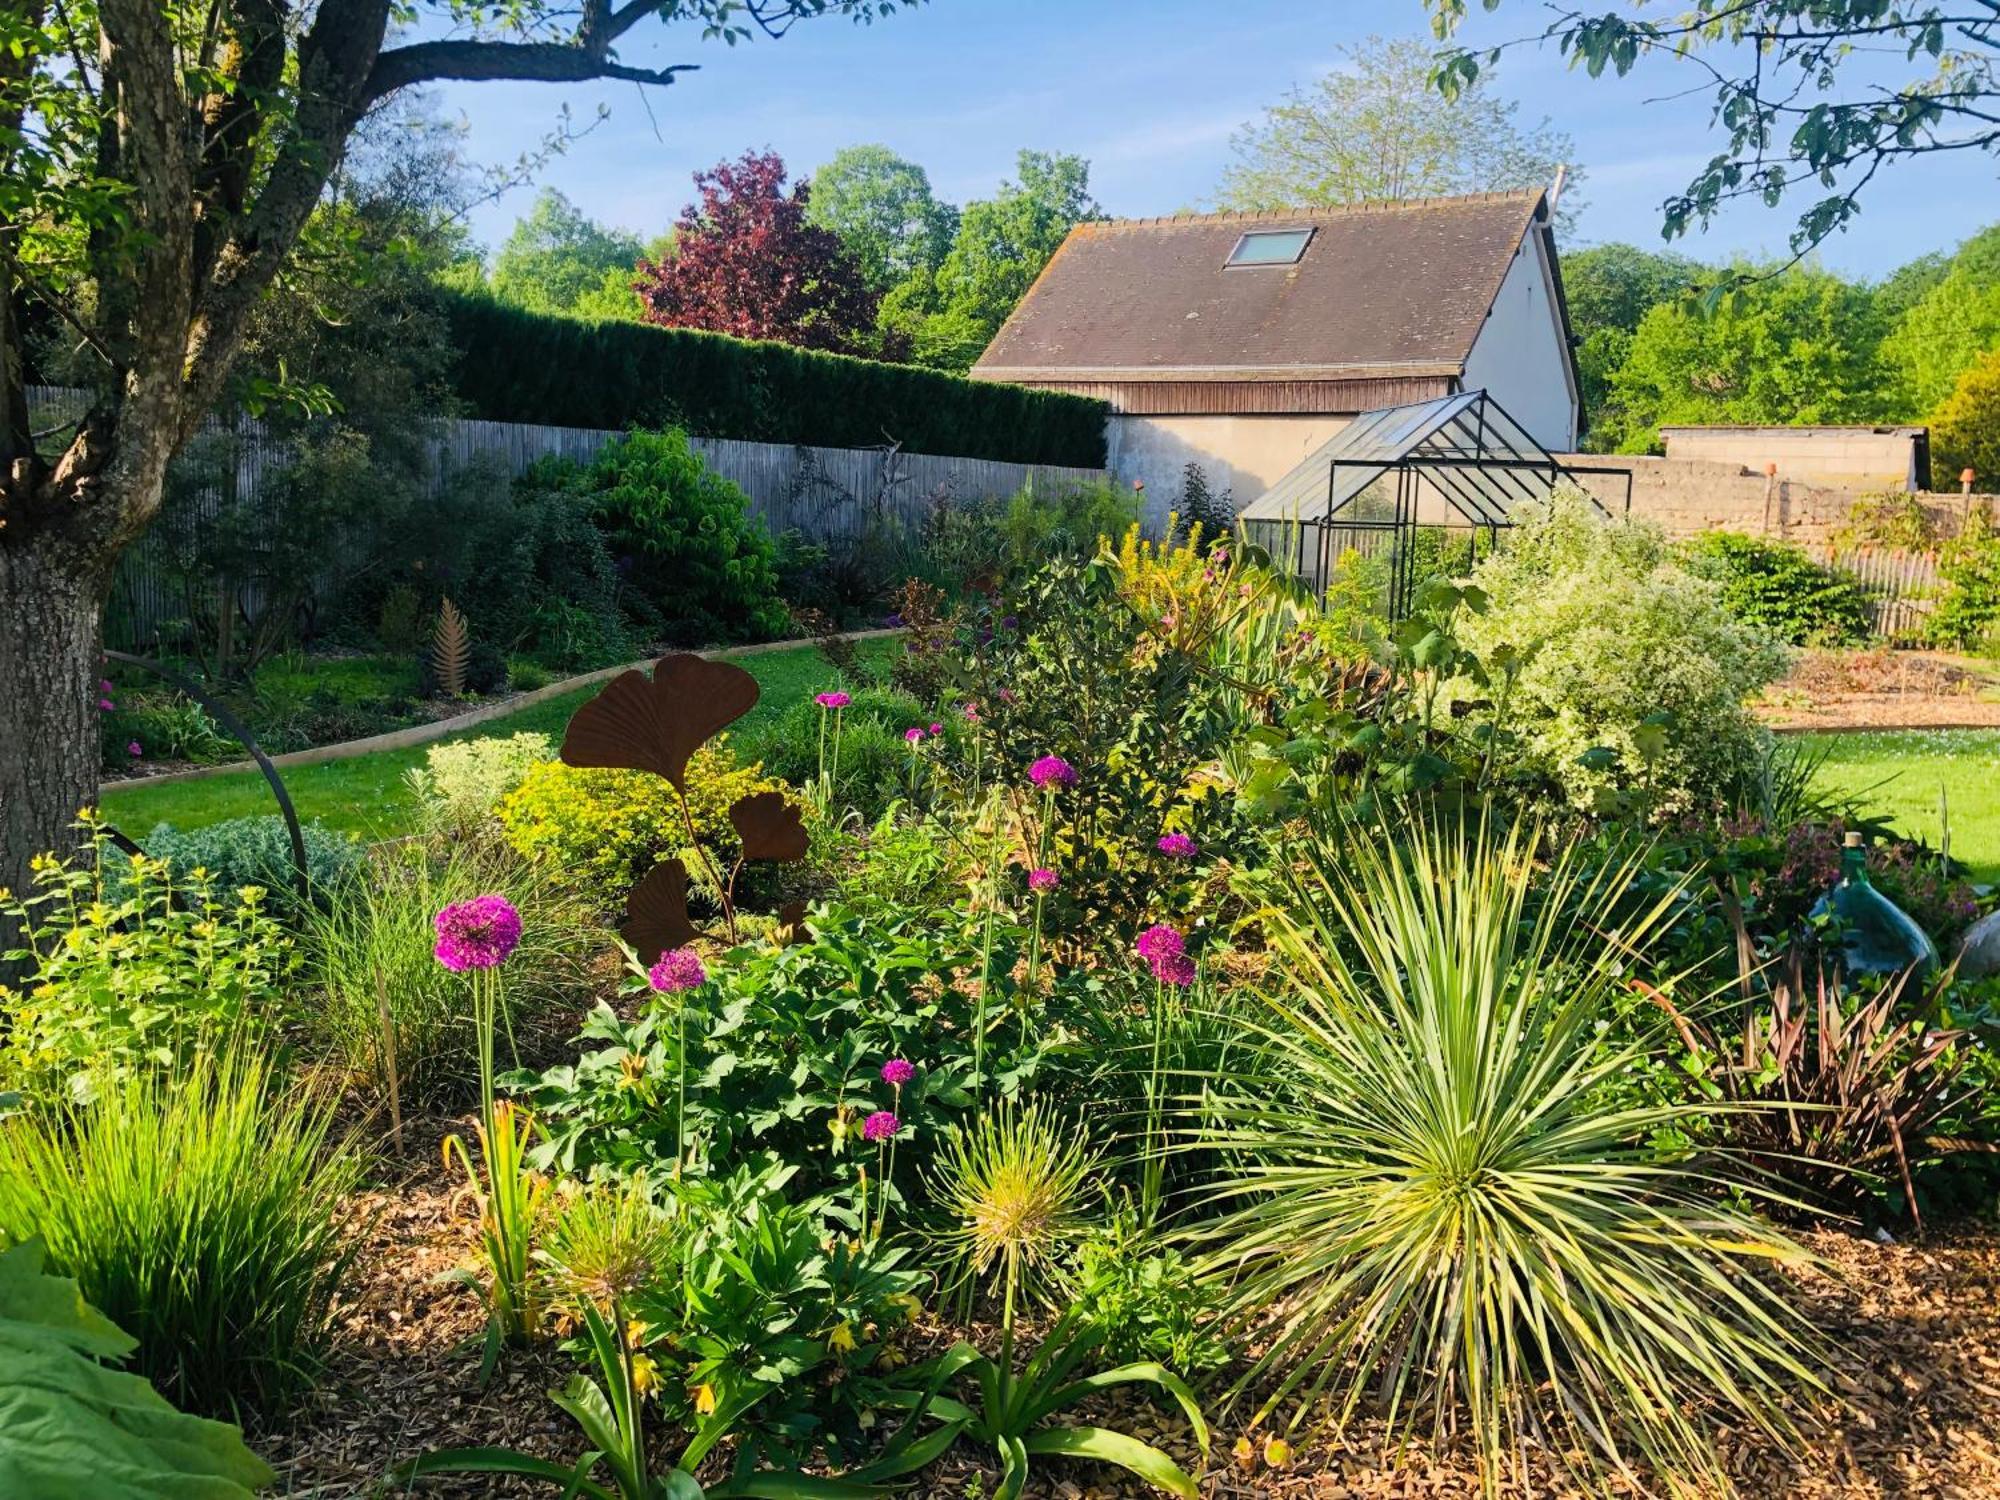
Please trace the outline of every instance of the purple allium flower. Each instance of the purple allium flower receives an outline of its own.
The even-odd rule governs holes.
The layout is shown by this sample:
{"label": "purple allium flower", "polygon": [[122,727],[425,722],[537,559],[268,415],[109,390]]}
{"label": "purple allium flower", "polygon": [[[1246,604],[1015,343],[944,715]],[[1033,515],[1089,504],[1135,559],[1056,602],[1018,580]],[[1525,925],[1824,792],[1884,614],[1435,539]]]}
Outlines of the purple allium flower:
{"label": "purple allium flower", "polygon": [[1157,840],[1156,847],[1163,854],[1176,859],[1186,859],[1195,856],[1198,847],[1193,839],[1185,833],[1173,832],[1162,836]]}
{"label": "purple allium flower", "polygon": [[1028,772],[1029,778],[1036,786],[1046,788],[1053,785],[1074,786],[1079,778],[1075,768],[1059,756],[1045,755],[1032,763]]}
{"label": "purple allium flower", "polygon": [[943,726],[941,722],[932,722],[928,727],[928,731],[931,736],[940,736],[943,732]]}
{"label": "purple allium flower", "polygon": [[1185,941],[1179,930],[1164,924],[1154,924],[1140,933],[1134,947],[1140,957],[1151,963],[1167,957],[1179,956],[1185,952]]}
{"label": "purple allium flower", "polygon": [[101,712],[110,712],[114,710],[115,706],[113,700],[107,698],[103,698],[98,701],[98,706]]}
{"label": "purple allium flower", "polygon": [[1028,872],[1027,881],[1029,889],[1038,893],[1047,893],[1058,888],[1060,881],[1058,873],[1053,869],[1045,867],[1038,867]]}
{"label": "purple allium flower", "polygon": [[865,1140],[872,1142],[884,1141],[894,1136],[901,1127],[901,1123],[892,1111],[875,1111],[867,1116],[863,1125],[863,1136]]}
{"label": "purple allium flower", "polygon": [[108,697],[113,691],[113,684],[107,679],[101,679],[98,685],[99,693]]}
{"label": "purple allium flower", "polygon": [[692,948],[682,947],[665,952],[648,972],[648,982],[654,990],[665,993],[676,993],[696,988],[706,982],[707,974],[701,958]]}
{"label": "purple allium flower", "polygon": [[914,726],[906,730],[904,737],[910,744],[914,745],[922,741],[925,736],[925,730],[920,726]]}
{"label": "purple allium flower", "polygon": [[1193,984],[1197,972],[1194,960],[1183,952],[1153,961],[1150,966],[1154,977],[1161,982],[1180,988],[1185,988]]}
{"label": "purple allium flower", "polygon": [[143,747],[139,741],[133,739],[126,747],[129,757],[138,758],[144,754]]}
{"label": "purple allium flower", "polygon": [[915,1073],[914,1065],[904,1058],[891,1058],[883,1064],[880,1073],[883,1080],[893,1086],[899,1088],[911,1081]]}
{"label": "purple allium flower", "polygon": [[846,691],[827,691],[815,694],[815,702],[824,709],[841,709],[850,705],[852,700]]}
{"label": "purple allium flower", "polygon": [[504,896],[489,893],[443,907],[434,918],[437,940],[434,951],[438,962],[454,971],[497,967],[514,951],[522,935],[522,923],[518,911]]}

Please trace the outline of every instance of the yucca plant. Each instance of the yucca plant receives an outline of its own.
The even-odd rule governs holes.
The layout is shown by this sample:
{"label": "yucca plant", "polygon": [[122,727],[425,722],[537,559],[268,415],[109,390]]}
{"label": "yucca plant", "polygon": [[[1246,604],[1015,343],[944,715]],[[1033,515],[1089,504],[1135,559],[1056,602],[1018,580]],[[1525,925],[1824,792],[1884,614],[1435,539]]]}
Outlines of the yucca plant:
{"label": "yucca plant", "polygon": [[[1137,1362],[1086,1375],[1080,1373],[1105,1338],[1073,1309],[1060,1317],[1023,1368],[1015,1369],[1015,1318],[1025,1277],[1048,1269],[1084,1230],[1084,1198],[1097,1165],[1080,1126],[1034,1104],[1005,1106],[968,1129],[959,1129],[940,1155],[931,1195],[955,1219],[954,1241],[974,1278],[998,1270],[1001,1300],[1001,1348],[994,1358],[963,1341],[911,1375],[926,1382],[921,1392],[890,1394],[911,1413],[877,1464],[851,1477],[867,1480],[893,1477],[942,1452],[956,1436],[967,1436],[995,1448],[1003,1467],[994,1500],[1019,1500],[1034,1456],[1069,1457],[1115,1464],[1169,1493],[1196,1500],[1196,1482],[1158,1448],[1110,1428],[1043,1425],[1087,1396],[1120,1386],[1153,1384],[1180,1404],[1205,1454],[1209,1436],[1193,1394],[1178,1377],[1156,1362]],[[943,1426],[917,1438],[921,1420],[935,1417]],[[965,1401],[946,1394],[959,1381],[971,1388]]]}
{"label": "yucca plant", "polygon": [[1544,851],[1535,829],[1413,823],[1387,838],[1355,830],[1314,840],[1291,880],[1291,909],[1276,933],[1291,985],[1252,1026],[1263,1055],[1210,1082],[1210,1122],[1193,1144],[1234,1156],[1234,1171],[1206,1193],[1206,1271],[1226,1283],[1237,1331],[1261,1335],[1265,1346],[1232,1394],[1260,1396],[1259,1423],[1290,1404],[1298,1421],[1328,1402],[1343,1421],[1373,1392],[1393,1434],[1471,1432],[1488,1488],[1518,1474],[1524,1443],[1592,1482],[1642,1463],[1669,1490],[1716,1496],[1730,1487],[1702,1425],[1707,1414],[1779,1441],[1794,1435],[1784,1402],[1793,1387],[1816,1387],[1817,1345],[1764,1273],[1806,1254],[1648,1142],[1687,1126],[1700,1105],[1626,1103],[1618,1082],[1661,1043],[1642,1014],[1610,1030],[1614,996],[1673,905],[1674,892],[1630,912],[1633,864],[1584,869],[1571,849]]}
{"label": "yucca plant", "polygon": [[104,1086],[93,1104],[0,1120],[0,1242],[42,1237],[51,1269],[76,1280],[86,1297],[139,1342],[134,1366],[178,1406],[225,1417],[247,1407],[275,1415],[312,1382],[329,1344],[335,1295],[355,1245],[345,1200],[360,1178],[362,1161],[346,1142],[332,1135],[333,1099],[277,1075],[261,1054],[242,1048],[220,1056],[202,1054],[179,1075],[143,1074]]}

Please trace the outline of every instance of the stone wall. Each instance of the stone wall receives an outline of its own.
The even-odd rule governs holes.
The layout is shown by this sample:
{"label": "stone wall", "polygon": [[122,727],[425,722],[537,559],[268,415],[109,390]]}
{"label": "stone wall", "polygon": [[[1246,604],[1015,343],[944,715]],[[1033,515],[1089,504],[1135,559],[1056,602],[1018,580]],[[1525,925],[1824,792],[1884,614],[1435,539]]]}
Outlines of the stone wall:
{"label": "stone wall", "polygon": [[[1780,536],[1810,546],[1823,545],[1843,526],[1855,501],[1868,491],[1813,484],[1779,475],[1772,479],[1738,464],[1703,460],[1576,454],[1559,456],[1565,463],[1623,470],[1632,474],[1631,515],[1653,521],[1672,536],[1688,536],[1715,529]],[[1955,530],[1968,502],[1961,495],[1930,494],[1917,497],[1931,512],[1945,535]],[[1624,499],[1623,481],[1612,475],[1580,475],[1580,479],[1616,514]],[[1992,502],[1996,496],[1972,496],[1971,503]]]}

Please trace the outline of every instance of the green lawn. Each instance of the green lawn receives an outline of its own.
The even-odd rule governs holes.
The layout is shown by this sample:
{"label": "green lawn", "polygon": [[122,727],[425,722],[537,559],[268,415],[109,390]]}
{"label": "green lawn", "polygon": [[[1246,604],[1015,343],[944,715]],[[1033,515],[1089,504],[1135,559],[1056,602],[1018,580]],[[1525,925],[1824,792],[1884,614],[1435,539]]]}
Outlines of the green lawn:
{"label": "green lawn", "polygon": [[1803,737],[1829,752],[1821,781],[1845,791],[1867,794],[1866,803],[1890,818],[1899,830],[1937,845],[1949,821],[1950,852],[1970,866],[1979,881],[2000,881],[2000,730],[1929,730],[1818,734]]}
{"label": "green lawn", "polygon": [[[409,831],[409,795],[403,779],[408,770],[423,763],[428,745],[280,771],[302,820],[318,820],[332,828],[378,839]],[[187,829],[241,816],[275,813],[276,807],[263,777],[253,769],[186,782],[136,785],[106,790],[102,801],[105,814],[126,832],[140,838],[162,821]],[[835,684],[836,673],[812,647],[742,657],[739,662],[760,680],[759,706],[735,726],[734,733],[750,730],[810,694]],[[542,731],[558,742],[571,713],[598,689],[591,686],[458,733],[450,739],[472,739]],[[885,658],[897,643],[882,639],[859,644],[864,660]]]}

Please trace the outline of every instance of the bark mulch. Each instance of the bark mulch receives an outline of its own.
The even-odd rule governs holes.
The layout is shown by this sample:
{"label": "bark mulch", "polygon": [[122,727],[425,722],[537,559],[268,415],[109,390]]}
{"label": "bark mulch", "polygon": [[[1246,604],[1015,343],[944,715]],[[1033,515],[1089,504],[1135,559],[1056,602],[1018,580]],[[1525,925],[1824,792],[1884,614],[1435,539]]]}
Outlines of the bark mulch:
{"label": "bark mulch", "polygon": [[[436,1148],[455,1120],[408,1120],[405,1147],[383,1185],[357,1196],[353,1212],[364,1238],[327,1381],[285,1428],[253,1436],[280,1474],[279,1494],[320,1499],[405,1493],[381,1478],[395,1463],[431,1447],[514,1445],[561,1461],[582,1450],[573,1427],[545,1398],[575,1367],[552,1347],[508,1354],[489,1388],[477,1385],[482,1309],[471,1291],[440,1278],[471,1256],[474,1225]],[[1725,1433],[1719,1440],[1745,1495],[1761,1500],[1983,1500],[2000,1495],[2000,1233],[1965,1229],[1902,1245],[1827,1231],[1808,1237],[1829,1270],[1801,1279],[1802,1306],[1839,1355],[1838,1403],[1826,1403],[1799,1451],[1782,1451],[1758,1435]],[[1263,1433],[1238,1457],[1242,1425],[1218,1419],[1204,1495],[1326,1500],[1410,1500],[1477,1495],[1476,1473],[1465,1450],[1419,1444],[1397,1451],[1371,1426],[1294,1434],[1291,1460],[1275,1469],[1263,1461]],[[1194,1472],[1199,1455],[1179,1416],[1126,1394],[1078,1412],[1159,1444]],[[1114,1470],[1048,1461],[1036,1469],[1028,1494],[1070,1500],[1155,1494]],[[989,1496],[999,1475],[989,1456],[963,1444],[903,1492],[915,1496]],[[425,1480],[417,1492],[454,1499],[554,1492],[485,1476]],[[1535,1494],[1571,1493],[1536,1462]],[[952,1330],[934,1326],[919,1333],[925,1345],[949,1340]]]}

